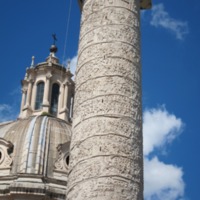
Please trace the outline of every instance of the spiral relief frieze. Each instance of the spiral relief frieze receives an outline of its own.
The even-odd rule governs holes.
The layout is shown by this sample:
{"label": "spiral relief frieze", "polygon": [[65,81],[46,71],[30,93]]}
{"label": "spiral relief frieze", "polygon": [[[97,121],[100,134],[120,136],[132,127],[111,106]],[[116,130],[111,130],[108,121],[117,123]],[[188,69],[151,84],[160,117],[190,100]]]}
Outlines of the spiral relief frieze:
{"label": "spiral relief frieze", "polygon": [[140,48],[140,33],[139,4],[139,0],[85,0],[83,4],[78,57],[78,64],[76,72],[76,83],[74,104],[73,127],[73,133],[71,143],[71,147],[69,178],[67,194],[67,200],[143,200],[143,159],[142,148],[141,83]]}

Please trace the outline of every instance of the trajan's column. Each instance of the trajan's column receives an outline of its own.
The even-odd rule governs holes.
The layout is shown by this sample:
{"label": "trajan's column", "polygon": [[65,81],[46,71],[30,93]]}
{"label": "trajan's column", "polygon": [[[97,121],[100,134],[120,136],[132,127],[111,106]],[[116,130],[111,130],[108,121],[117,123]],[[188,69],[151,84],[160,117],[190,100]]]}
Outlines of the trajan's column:
{"label": "trajan's column", "polygon": [[67,200],[143,200],[143,164],[142,141],[142,116],[141,93],[140,36],[140,8],[146,9],[152,6],[150,0],[82,0],[80,3],[82,10],[81,30],[78,57],[78,64],[76,72],[76,80],[73,126],[73,134],[71,143],[70,168],[67,193]]}

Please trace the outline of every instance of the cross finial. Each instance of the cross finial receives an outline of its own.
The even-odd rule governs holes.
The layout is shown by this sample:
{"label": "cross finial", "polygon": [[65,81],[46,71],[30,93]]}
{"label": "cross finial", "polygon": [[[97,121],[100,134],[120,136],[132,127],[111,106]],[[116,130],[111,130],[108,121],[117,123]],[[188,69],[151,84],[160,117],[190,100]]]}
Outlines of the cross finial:
{"label": "cross finial", "polygon": [[57,40],[56,34],[54,33],[53,35],[52,33],[53,41],[54,46]]}

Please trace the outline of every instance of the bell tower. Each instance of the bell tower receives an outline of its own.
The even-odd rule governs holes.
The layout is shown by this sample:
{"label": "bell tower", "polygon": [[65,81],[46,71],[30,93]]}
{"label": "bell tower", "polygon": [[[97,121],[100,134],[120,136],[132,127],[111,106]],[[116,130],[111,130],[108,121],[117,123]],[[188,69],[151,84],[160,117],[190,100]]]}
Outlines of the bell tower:
{"label": "bell tower", "polygon": [[73,133],[71,143],[71,154],[69,178],[67,194],[67,200],[143,200],[143,156],[142,123],[141,82],[140,29],[140,9],[146,9],[151,7],[151,0],[79,0],[82,12],[81,28],[78,57],[78,64],[76,72],[76,80],[73,125]]}
{"label": "bell tower", "polygon": [[51,115],[69,122],[72,116],[72,105],[74,93],[74,83],[72,79],[71,79],[73,75],[70,71],[70,64],[69,62],[67,68],[63,67],[59,62],[59,60],[56,56],[57,48],[54,41],[54,43],[50,48],[50,53],[45,62],[40,63],[35,65],[34,57],[32,57],[31,67],[27,68],[24,80],[21,81],[22,87],[22,97],[20,113],[19,118],[24,118],[28,117],[32,115]]}

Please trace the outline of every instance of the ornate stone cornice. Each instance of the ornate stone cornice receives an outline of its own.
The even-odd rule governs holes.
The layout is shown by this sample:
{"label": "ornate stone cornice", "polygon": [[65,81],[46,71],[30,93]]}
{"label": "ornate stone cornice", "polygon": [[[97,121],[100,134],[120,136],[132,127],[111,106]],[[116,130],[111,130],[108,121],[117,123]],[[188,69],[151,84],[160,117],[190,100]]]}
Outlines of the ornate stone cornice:
{"label": "ornate stone cornice", "polygon": [[[152,1],[150,0],[140,0],[140,9],[150,9],[152,6]],[[78,0],[81,10],[82,10],[82,7],[85,0]]]}

